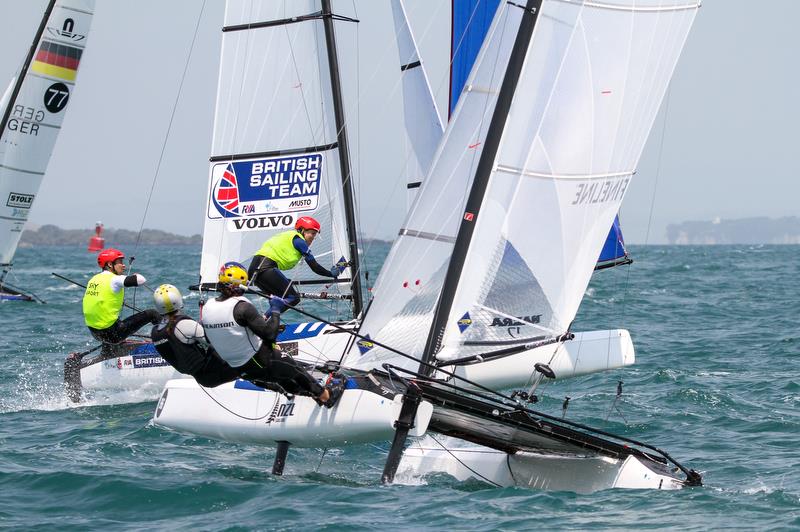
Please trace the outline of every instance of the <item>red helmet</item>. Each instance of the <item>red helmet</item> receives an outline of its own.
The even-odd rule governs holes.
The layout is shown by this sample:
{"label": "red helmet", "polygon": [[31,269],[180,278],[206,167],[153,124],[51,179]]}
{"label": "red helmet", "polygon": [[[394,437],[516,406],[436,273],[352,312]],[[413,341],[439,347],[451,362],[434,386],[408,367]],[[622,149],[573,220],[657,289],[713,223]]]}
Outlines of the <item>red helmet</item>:
{"label": "red helmet", "polygon": [[108,248],[103,250],[98,254],[97,261],[98,264],[101,269],[105,268],[106,264],[125,257],[123,253],[116,249],[112,248]]}
{"label": "red helmet", "polygon": [[299,231],[308,229],[317,231],[318,232],[320,231],[321,227],[319,222],[313,218],[309,216],[301,216],[297,221],[295,225],[295,229]]}

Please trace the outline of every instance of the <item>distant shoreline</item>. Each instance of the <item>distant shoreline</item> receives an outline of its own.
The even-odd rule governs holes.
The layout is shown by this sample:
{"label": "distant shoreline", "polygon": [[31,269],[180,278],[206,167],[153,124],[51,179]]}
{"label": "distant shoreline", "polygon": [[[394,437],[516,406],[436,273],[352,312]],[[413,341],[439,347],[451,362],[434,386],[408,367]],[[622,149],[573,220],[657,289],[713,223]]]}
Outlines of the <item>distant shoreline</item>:
{"label": "distant shoreline", "polygon": [[[140,236],[136,231],[124,229],[105,228],[102,234],[106,247],[121,247],[135,245],[138,241],[139,245],[202,246],[202,236],[198,234],[188,236],[180,235],[156,229],[143,229]],[[86,247],[91,237],[95,235],[94,229],[63,229],[54,225],[48,224],[37,228],[25,229],[22,234],[19,245],[20,248],[26,248],[52,246],[73,246]],[[390,245],[391,242],[378,239],[371,239],[367,238],[362,241],[371,243],[382,242]]]}

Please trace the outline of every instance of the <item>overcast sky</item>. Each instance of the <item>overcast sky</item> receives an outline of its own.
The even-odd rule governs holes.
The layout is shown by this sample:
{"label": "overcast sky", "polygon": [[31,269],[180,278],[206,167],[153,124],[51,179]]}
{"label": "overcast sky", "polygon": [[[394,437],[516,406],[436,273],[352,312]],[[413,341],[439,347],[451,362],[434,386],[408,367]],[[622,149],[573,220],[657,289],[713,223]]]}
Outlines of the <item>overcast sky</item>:
{"label": "overcast sky", "polygon": [[[163,146],[165,152],[144,226],[185,234],[201,233],[202,227],[223,9],[223,0],[207,0],[169,138],[165,136],[202,3],[198,0],[140,0],[134,1],[99,0],[74,95],[46,176],[31,213],[30,224],[52,223],[67,228],[91,227],[99,219],[109,227],[139,229]],[[798,100],[800,2],[793,0],[705,0],[678,65],[668,96],[652,132],[634,180],[623,205],[622,224],[629,243],[664,243],[666,225],[687,220],[800,215],[797,150],[800,107]],[[361,78],[360,120],[365,131],[377,121],[388,124],[399,119],[399,94],[387,92],[386,78],[394,75],[397,58],[388,7],[379,0],[358,3],[359,41],[377,43],[358,57],[359,70],[347,79]],[[27,52],[46,0],[0,0],[0,84],[6,85]],[[446,104],[445,64],[449,47],[446,35],[436,28],[449,19],[449,9],[437,0],[405,0],[442,109]],[[359,193],[364,233],[390,239],[401,221],[406,202],[402,186],[388,193],[364,183]],[[377,147],[362,139],[355,141],[362,172],[369,175],[392,168],[400,157],[399,136],[386,128],[386,136]],[[344,51],[355,48],[354,38],[342,37]],[[353,1],[347,0],[339,10],[354,14]]]}

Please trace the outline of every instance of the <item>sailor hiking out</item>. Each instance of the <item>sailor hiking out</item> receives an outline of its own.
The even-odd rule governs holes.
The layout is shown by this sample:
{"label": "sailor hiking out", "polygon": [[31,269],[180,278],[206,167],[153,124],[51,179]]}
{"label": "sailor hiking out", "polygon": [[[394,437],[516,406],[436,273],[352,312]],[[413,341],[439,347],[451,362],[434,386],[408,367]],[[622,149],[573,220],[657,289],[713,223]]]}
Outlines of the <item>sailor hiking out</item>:
{"label": "sailor hiking out", "polygon": [[124,254],[115,248],[108,248],[98,253],[97,262],[102,271],[91,278],[87,285],[82,304],[85,323],[94,337],[101,342],[116,344],[121,342],[148,322],[155,324],[159,322],[160,316],[156,310],[150,309],[136,313],[123,320],[119,319],[124,299],[124,287],[142,286],[146,281],[145,277],[139,274],[125,276]]}
{"label": "sailor hiking out", "polygon": [[279,312],[273,309],[268,320],[264,319],[254,305],[242,295],[244,291],[242,287],[248,280],[247,272],[241,264],[229,261],[221,267],[217,284],[222,295],[209,301],[203,306],[201,322],[208,340],[220,356],[232,367],[240,371],[242,377],[263,386],[292,394],[312,396],[321,406],[333,407],[343,392],[343,383],[325,388],[290,356],[282,353],[276,341],[280,320]]}
{"label": "sailor hiking out", "polygon": [[295,267],[302,257],[314,272],[323,277],[337,278],[348,265],[345,261],[338,263],[328,270],[316,261],[309,248],[318,234],[321,227],[318,221],[308,215],[298,218],[294,230],[282,232],[268,239],[254,255],[247,273],[253,284],[268,294],[278,296],[271,299],[270,308],[280,313],[284,312],[289,306],[295,306],[299,301],[299,295],[293,284],[283,273]]}
{"label": "sailor hiking out", "polygon": [[203,327],[189,316],[183,313],[184,303],[181,292],[174,286],[169,284],[163,284],[156,289],[153,295],[155,309],[162,315],[161,321],[151,329],[151,337],[158,353],[175,369],[184,374],[191,375],[201,386],[214,387],[234,380],[240,376],[240,372],[223,361],[212,347],[207,346]]}

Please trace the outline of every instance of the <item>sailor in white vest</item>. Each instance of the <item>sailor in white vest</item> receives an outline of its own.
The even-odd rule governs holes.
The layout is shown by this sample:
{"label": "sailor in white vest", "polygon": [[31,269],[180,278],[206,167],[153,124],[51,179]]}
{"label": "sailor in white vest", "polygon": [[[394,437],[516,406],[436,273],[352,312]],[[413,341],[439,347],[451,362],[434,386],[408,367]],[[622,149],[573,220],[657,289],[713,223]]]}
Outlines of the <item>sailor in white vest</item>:
{"label": "sailor in white vest", "polygon": [[305,370],[297,364],[291,356],[282,354],[275,342],[280,320],[279,312],[273,311],[269,320],[265,320],[253,304],[242,295],[248,279],[247,271],[240,263],[228,262],[221,267],[218,279],[218,285],[221,295],[215,299],[210,300],[202,307],[201,322],[207,339],[217,352],[230,366],[239,370],[243,378],[259,383],[276,384],[288,393],[314,397],[319,404],[332,408],[343,392],[343,385],[323,387]]}

